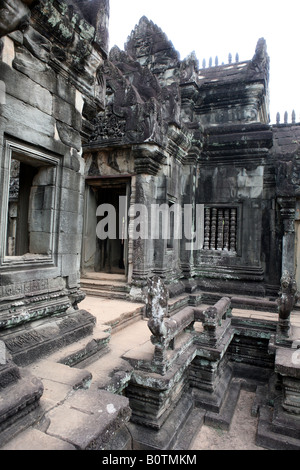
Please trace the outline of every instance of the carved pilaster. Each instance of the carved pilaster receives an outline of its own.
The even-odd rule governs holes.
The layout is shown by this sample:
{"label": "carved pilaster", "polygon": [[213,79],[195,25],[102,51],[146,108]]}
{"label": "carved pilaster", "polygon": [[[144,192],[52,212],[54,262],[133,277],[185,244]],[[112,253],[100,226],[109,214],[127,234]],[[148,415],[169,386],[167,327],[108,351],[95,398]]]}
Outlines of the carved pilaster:
{"label": "carved pilaster", "polygon": [[287,271],[292,275],[296,274],[295,273],[295,224],[296,202],[296,198],[288,198],[282,197],[277,200],[280,206],[280,212],[282,220],[283,225],[284,233],[282,241],[282,272]]}

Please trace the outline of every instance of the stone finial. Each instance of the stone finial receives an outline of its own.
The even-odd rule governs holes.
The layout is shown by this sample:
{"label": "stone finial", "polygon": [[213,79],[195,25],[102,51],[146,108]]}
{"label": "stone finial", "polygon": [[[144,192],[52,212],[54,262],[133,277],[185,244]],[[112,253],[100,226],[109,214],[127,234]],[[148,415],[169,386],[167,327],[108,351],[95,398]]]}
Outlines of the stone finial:
{"label": "stone finial", "polygon": [[267,51],[267,46],[266,42],[264,38],[260,38],[257,43],[255,53],[251,62],[252,62],[250,68],[253,74],[257,76],[261,75],[261,76],[265,77],[266,80],[269,80],[269,72],[270,60]]}
{"label": "stone finial", "polygon": [[228,63],[231,64],[232,62],[232,55],[233,54],[229,53],[228,58]]}
{"label": "stone finial", "polygon": [[296,120],[296,114],[294,109],[292,112],[292,124],[295,124]]}
{"label": "stone finial", "polygon": [[206,59],[204,58],[202,62],[202,68],[204,68],[205,70],[206,66]]}
{"label": "stone finial", "polygon": [[235,60],[237,62],[239,62],[239,55],[240,54],[236,53]]}
{"label": "stone finial", "polygon": [[288,122],[288,113],[289,112],[285,111],[284,116],[284,124],[287,124]]}
{"label": "stone finial", "polygon": [[277,112],[276,117],[276,124],[280,124],[280,114],[281,113]]}

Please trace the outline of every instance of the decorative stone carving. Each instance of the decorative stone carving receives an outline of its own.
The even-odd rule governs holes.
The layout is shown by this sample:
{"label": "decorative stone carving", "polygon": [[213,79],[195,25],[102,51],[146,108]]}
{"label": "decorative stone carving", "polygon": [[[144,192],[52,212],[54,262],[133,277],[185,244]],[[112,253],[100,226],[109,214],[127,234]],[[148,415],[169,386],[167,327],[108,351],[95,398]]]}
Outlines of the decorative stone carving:
{"label": "decorative stone carving", "polygon": [[297,285],[295,279],[288,271],[284,271],[281,280],[281,284],[280,297],[277,302],[278,304],[279,320],[278,329],[280,333],[286,336],[288,335],[290,327],[290,316],[293,309],[299,297],[297,290]]}
{"label": "decorative stone carving", "polygon": [[0,8],[0,37],[7,35],[9,33],[19,29],[27,23],[30,17],[30,10],[27,5],[33,4],[33,0],[28,0],[24,1],[18,0],[4,0],[1,2],[2,6]]}
{"label": "decorative stone carving", "polygon": [[[155,276],[148,280],[148,296],[146,310],[147,316],[149,319],[148,326],[154,337],[163,338],[166,334],[166,328],[164,324],[164,319],[167,315],[168,301],[169,295],[168,290],[159,277]],[[152,341],[156,341],[154,339]]]}

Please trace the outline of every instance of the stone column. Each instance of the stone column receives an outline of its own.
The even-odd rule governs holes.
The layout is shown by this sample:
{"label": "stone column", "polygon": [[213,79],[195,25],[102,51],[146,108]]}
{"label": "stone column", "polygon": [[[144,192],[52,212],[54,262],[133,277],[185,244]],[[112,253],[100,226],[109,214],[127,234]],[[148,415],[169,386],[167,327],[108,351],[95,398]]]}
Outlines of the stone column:
{"label": "stone column", "polygon": [[282,197],[277,200],[280,206],[280,213],[283,221],[284,233],[282,243],[282,273],[286,271],[293,275],[295,274],[295,225],[296,199],[293,197],[290,198],[286,197]]}

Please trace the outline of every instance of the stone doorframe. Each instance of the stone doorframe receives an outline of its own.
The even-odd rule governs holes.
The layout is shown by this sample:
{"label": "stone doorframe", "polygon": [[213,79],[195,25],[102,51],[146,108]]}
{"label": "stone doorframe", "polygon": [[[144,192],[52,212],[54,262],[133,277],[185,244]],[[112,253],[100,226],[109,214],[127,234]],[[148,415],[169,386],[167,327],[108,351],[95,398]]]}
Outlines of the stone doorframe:
{"label": "stone doorframe", "polygon": [[[127,228],[127,236],[124,260],[125,258],[125,275],[129,284],[132,278],[133,264],[133,244],[130,235],[131,218],[133,217],[132,212],[130,209],[135,203],[135,176],[130,174],[126,174],[122,175],[90,176],[85,178],[86,183],[84,211],[83,218],[83,239],[81,261],[81,269],[83,273],[86,269],[87,257],[87,250],[92,248],[87,245],[88,230],[95,230],[95,241],[96,239],[96,211],[97,209],[96,204],[92,207],[88,207],[90,202],[89,192],[102,188],[113,188],[113,186],[117,184],[126,186],[127,210],[128,217],[126,222]],[[89,214],[91,217],[91,212],[95,213],[92,217],[94,216],[94,221],[89,220]]]}

